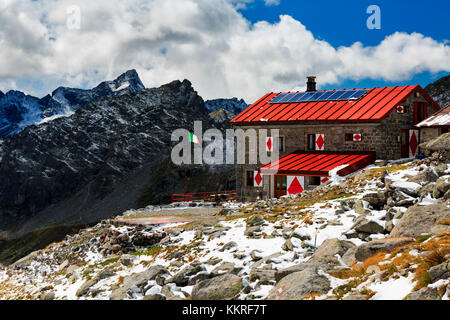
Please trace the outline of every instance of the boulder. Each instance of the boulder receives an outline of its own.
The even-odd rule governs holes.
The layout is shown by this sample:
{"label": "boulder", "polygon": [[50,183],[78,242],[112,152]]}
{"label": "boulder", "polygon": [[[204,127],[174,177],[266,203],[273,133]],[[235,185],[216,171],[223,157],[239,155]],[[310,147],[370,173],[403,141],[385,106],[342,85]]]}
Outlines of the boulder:
{"label": "boulder", "polygon": [[227,243],[220,249],[218,250],[221,252],[225,252],[223,251],[230,250],[232,248],[237,247],[237,243],[235,241],[231,241]]}
{"label": "boulder", "polygon": [[120,263],[125,266],[129,266],[132,265],[135,258],[135,256],[126,254],[124,256],[123,254],[119,260]]}
{"label": "boulder", "polygon": [[446,261],[438,265],[431,267],[428,272],[430,277],[431,283],[432,283],[441,279],[449,279],[450,277],[450,261]]}
{"label": "boulder", "polygon": [[349,248],[342,257],[343,262],[348,266],[350,266],[356,259],[355,255],[356,253],[357,247],[355,246],[356,247]]}
{"label": "boulder", "polygon": [[223,275],[201,281],[193,287],[191,296],[193,300],[222,300],[231,299],[238,295],[241,290],[243,286],[241,278],[235,275],[230,274]]}
{"label": "boulder", "polygon": [[228,273],[235,274],[237,275],[242,268],[238,267],[236,267],[234,263],[230,262],[225,262],[215,268],[211,271],[210,276],[213,277],[219,276]]}
{"label": "boulder", "polygon": [[109,269],[105,269],[101,271],[96,275],[96,276],[86,281],[86,282],[81,285],[81,287],[77,290],[76,295],[78,297],[82,296],[88,293],[91,288],[100,281],[104,279],[108,278],[114,275],[113,271]]}
{"label": "boulder", "polygon": [[434,167],[435,172],[437,173],[439,177],[441,177],[447,174],[447,172],[446,172],[448,168],[447,164],[446,163],[442,163],[442,164],[437,165],[439,166]]}
{"label": "boulder", "polygon": [[390,185],[391,188],[397,191],[400,191],[412,197],[417,197],[418,195],[418,190],[422,187],[420,184],[413,182],[397,181],[393,181]]}
{"label": "boulder", "polygon": [[260,231],[261,233],[261,227],[259,226],[250,226],[252,227],[248,227],[244,232],[245,235],[249,237],[253,237],[256,236]]}
{"label": "boulder", "polygon": [[385,192],[378,192],[376,193],[371,193],[367,194],[362,197],[362,200],[367,201],[373,208],[377,210],[381,210],[383,208],[387,201],[387,196]]}
{"label": "boulder", "polygon": [[167,280],[167,283],[174,283],[179,286],[184,286],[188,284],[189,278],[189,277],[194,275],[202,271],[204,271],[204,267],[200,265],[191,264],[191,265],[186,266],[178,272],[172,277]]}
{"label": "boulder", "polygon": [[54,300],[55,298],[55,293],[53,292],[45,292],[41,294],[40,293],[39,300]]}
{"label": "boulder", "polygon": [[318,268],[310,267],[301,271],[292,273],[281,279],[270,291],[267,298],[269,300],[300,300],[311,294],[323,294],[327,292],[331,289],[329,280],[324,276],[319,274]]}
{"label": "boulder", "polygon": [[250,264],[250,269],[255,269],[259,268],[265,264],[271,263],[272,261],[272,259],[277,258],[283,254],[281,252],[277,252],[273,254],[272,254],[261,259],[255,262],[251,265]]}
{"label": "boulder", "polygon": [[400,238],[395,238],[377,239],[361,245],[356,249],[355,254],[355,258],[359,261],[363,261],[370,257],[378,252],[387,252],[391,251],[397,247],[403,245],[410,243],[415,241],[414,238],[406,237],[398,237]]}
{"label": "boulder", "polygon": [[384,233],[385,230],[383,226],[379,225],[377,222],[369,220],[364,216],[361,216],[356,219],[354,224],[351,229],[354,229],[356,232],[361,233],[367,234],[367,235],[380,233]]}
{"label": "boulder", "polygon": [[257,226],[261,226],[261,225],[265,224],[265,221],[263,217],[258,215],[254,215],[250,217],[246,220],[246,223],[247,227]]}
{"label": "boulder", "polygon": [[450,178],[447,177],[447,178],[442,177],[438,179],[436,183],[435,188],[433,195],[438,195],[436,198],[440,197],[445,194],[449,189],[450,191]]}
{"label": "boulder", "polygon": [[393,238],[400,237],[417,237],[423,234],[436,234],[450,230],[450,226],[446,225],[436,224],[441,221],[450,220],[450,211],[445,203],[437,203],[425,206],[416,205],[409,207],[402,217],[394,227],[389,236]]}
{"label": "boulder", "polygon": [[448,191],[442,196],[442,200],[446,201],[450,199],[450,190],[446,190]]}
{"label": "boulder", "polygon": [[419,196],[424,197],[430,194],[431,195],[432,195],[435,188],[435,183],[429,183],[422,187],[418,190],[418,194]]}
{"label": "boulder", "polygon": [[159,265],[155,265],[142,272],[125,277],[124,282],[122,286],[118,288],[113,290],[110,296],[110,300],[124,300],[127,296],[127,292],[131,287],[136,287],[142,291],[145,286],[150,280],[154,280],[158,275],[168,274],[168,271],[164,267]]}
{"label": "boulder", "polygon": [[249,280],[252,282],[259,280],[258,284],[270,284],[276,281],[276,275],[277,271],[272,269],[251,269],[250,273],[249,274]]}
{"label": "boulder", "polygon": [[147,295],[143,297],[143,300],[166,300],[166,297],[164,295],[158,294],[149,294],[151,295]]}
{"label": "boulder", "polygon": [[356,200],[352,208],[355,212],[356,213],[360,215],[365,215],[370,213],[370,209],[369,211],[364,204],[364,201],[360,199],[359,199],[357,200]]}
{"label": "boulder", "polygon": [[420,183],[418,184],[425,182],[429,183],[430,182],[436,182],[436,181],[439,177],[437,173],[432,169],[428,167],[424,170],[423,170],[417,174],[408,178],[408,181],[411,182]]}
{"label": "boulder", "polygon": [[282,250],[289,251],[293,251],[294,246],[293,245],[290,239],[288,239],[283,243],[282,248]]}
{"label": "boulder", "polygon": [[423,287],[425,288],[422,288],[417,291],[410,293],[406,298],[406,300],[440,300],[440,296],[437,289],[428,287]]}
{"label": "boulder", "polygon": [[335,239],[326,239],[320,246],[316,251],[312,257],[305,263],[278,270],[276,274],[276,280],[278,281],[283,278],[292,273],[299,272],[312,267],[320,268],[325,271],[333,270],[337,266],[341,265],[337,256],[335,255],[343,256],[349,249],[357,247],[352,242]]}

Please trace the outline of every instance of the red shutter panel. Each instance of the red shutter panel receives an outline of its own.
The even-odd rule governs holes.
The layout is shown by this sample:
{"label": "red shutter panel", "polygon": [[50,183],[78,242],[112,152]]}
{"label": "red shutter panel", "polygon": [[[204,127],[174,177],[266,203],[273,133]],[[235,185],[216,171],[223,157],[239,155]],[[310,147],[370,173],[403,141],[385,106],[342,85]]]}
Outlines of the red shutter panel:
{"label": "red shutter panel", "polygon": [[423,119],[421,120],[424,120],[428,118],[427,110],[428,108],[427,109],[428,104],[426,102],[422,104],[423,106]]}

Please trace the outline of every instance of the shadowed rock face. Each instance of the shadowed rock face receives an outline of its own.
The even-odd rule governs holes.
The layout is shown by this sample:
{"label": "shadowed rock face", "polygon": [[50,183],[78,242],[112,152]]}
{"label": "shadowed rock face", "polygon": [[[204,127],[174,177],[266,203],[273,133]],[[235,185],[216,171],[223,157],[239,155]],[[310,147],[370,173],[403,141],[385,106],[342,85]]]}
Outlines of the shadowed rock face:
{"label": "shadowed rock face", "polygon": [[444,107],[450,104],[450,75],[441,78],[434,82],[428,85],[424,88],[437,103],[442,107]]}
{"label": "shadowed rock face", "polygon": [[[145,187],[156,193],[168,190],[167,176],[174,183],[182,183],[176,167],[170,162],[171,134],[177,128],[192,129],[194,120],[202,120],[204,130],[213,125],[202,99],[192,87],[188,80],[171,82],[158,88],[140,90],[135,93],[125,93],[116,97],[107,97],[83,107],[70,116],[61,118],[36,126],[30,126],[18,134],[0,139],[0,225],[0,237],[9,239],[49,225],[61,223],[72,225],[98,221],[103,218],[118,214],[134,206]],[[150,179],[159,177],[156,181]]]}

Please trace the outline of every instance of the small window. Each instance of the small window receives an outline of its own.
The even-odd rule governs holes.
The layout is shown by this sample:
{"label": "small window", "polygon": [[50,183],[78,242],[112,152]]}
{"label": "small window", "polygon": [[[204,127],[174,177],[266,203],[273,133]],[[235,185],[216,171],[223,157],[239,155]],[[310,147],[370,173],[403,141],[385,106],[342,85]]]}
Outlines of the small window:
{"label": "small window", "polygon": [[246,185],[249,186],[253,186],[254,184],[254,171],[247,171]]}
{"label": "small window", "polygon": [[309,179],[309,185],[316,186],[320,185],[321,179],[321,177],[317,176],[310,176]]}
{"label": "small window", "polygon": [[415,106],[415,115],[414,124],[416,124],[422,121],[428,117],[427,112],[427,104],[423,102],[417,102]]}
{"label": "small window", "polygon": [[307,150],[315,150],[315,134],[308,134]]}
{"label": "small window", "polygon": [[353,134],[351,133],[346,133],[345,136],[345,141],[353,141]]}
{"label": "small window", "polygon": [[279,137],[279,152],[283,152],[284,150],[284,137]]}
{"label": "small window", "polygon": [[275,182],[276,184],[275,189],[278,190],[287,190],[287,176],[275,176]]}

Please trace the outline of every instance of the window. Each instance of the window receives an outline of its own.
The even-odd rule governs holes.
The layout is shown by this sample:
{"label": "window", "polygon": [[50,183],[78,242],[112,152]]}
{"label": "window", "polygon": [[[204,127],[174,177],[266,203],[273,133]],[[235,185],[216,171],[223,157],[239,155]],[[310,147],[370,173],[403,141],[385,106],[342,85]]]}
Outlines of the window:
{"label": "window", "polygon": [[247,171],[246,184],[248,186],[253,186],[254,184],[254,171]]}
{"label": "window", "polygon": [[307,150],[315,150],[315,134],[308,134],[307,137],[308,138],[307,145]]}
{"label": "window", "polygon": [[427,112],[427,104],[423,102],[416,102],[415,105],[414,124],[416,124],[422,121],[428,117]]}
{"label": "window", "polygon": [[310,176],[309,179],[309,185],[317,186],[320,185],[321,179],[321,177],[317,176]]}
{"label": "window", "polygon": [[353,134],[351,133],[346,133],[345,136],[345,141],[353,141]]}
{"label": "window", "polygon": [[284,137],[279,137],[279,152],[283,152],[285,147],[284,146]]}
{"label": "window", "polygon": [[286,190],[287,188],[287,176],[275,176],[276,185],[276,189],[279,190]]}

